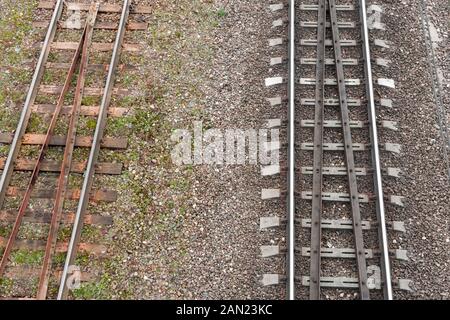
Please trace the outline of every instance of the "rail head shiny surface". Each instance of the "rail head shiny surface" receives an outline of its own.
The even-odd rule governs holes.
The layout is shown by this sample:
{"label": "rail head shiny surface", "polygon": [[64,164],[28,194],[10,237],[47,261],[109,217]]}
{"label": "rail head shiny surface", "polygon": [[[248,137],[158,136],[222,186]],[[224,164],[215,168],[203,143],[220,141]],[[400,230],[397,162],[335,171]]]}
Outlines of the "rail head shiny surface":
{"label": "rail head shiny surface", "polygon": [[295,69],[296,71],[295,62],[295,15],[295,0],[290,0],[289,5],[289,87],[289,135],[288,158],[289,164],[288,191],[289,189],[288,200],[288,233],[289,249],[287,255],[287,269],[288,273],[287,292],[287,298],[290,300],[295,300],[295,231],[296,233],[295,224],[295,150]]}
{"label": "rail head shiny surface", "polygon": [[392,282],[391,275],[390,261],[388,240],[386,222],[386,216],[384,202],[384,195],[382,183],[382,175],[381,166],[376,113],[374,93],[372,69],[369,36],[369,31],[367,19],[367,7],[365,0],[360,0],[360,13],[363,49],[366,77],[367,97],[371,137],[372,139],[372,152],[375,190],[377,195],[376,204],[379,223],[380,239],[382,258],[382,271],[385,279],[384,283],[385,299],[389,300],[393,300]]}

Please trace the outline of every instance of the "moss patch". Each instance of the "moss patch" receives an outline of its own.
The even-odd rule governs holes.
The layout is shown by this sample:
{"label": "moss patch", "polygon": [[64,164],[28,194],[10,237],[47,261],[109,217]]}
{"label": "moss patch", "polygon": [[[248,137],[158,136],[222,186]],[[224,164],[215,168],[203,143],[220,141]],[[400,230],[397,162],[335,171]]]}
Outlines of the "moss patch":
{"label": "moss patch", "polygon": [[44,253],[45,252],[41,251],[18,250],[11,253],[11,261],[14,263],[21,265],[25,265],[36,266],[40,265],[41,262],[44,256]]}

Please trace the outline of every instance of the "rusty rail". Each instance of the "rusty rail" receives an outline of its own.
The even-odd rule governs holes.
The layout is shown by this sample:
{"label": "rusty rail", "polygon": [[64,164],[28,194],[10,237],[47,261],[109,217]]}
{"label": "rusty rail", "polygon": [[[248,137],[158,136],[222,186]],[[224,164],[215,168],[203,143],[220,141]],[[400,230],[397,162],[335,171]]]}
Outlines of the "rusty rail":
{"label": "rusty rail", "polygon": [[[57,102],[56,108],[47,131],[44,142],[41,147],[40,152],[33,171],[23,199],[19,208],[17,216],[11,233],[1,259],[0,264],[0,277],[4,272],[21,224],[25,211],[28,207],[32,192],[39,175],[41,165],[52,136],[66,95],[69,90],[71,82],[75,72],[81,52],[86,33],[86,29],[84,29],[82,36],[77,49],[73,56],[70,69],[66,77],[64,85]],[[5,167],[5,171],[10,169],[6,166]],[[14,168],[10,168],[11,172]],[[6,188],[5,193],[6,195]]]}
{"label": "rusty rail", "polygon": [[[52,258],[55,250],[58,231],[65,197],[70,169],[72,165],[72,157],[75,144],[76,130],[76,126],[80,112],[88,63],[89,51],[90,45],[92,41],[93,28],[95,23],[100,4],[98,2],[92,4],[89,13],[86,24],[83,40],[83,46],[79,73],[76,86],[73,106],[71,114],[64,154],[60,175],[58,181],[58,187],[56,193],[49,232],[40,277],[38,288],[38,299],[42,300],[46,299]],[[59,113],[61,106],[56,110]]]}
{"label": "rusty rail", "polygon": [[69,271],[75,260],[78,244],[80,240],[84,219],[89,199],[90,192],[92,188],[97,160],[99,154],[101,141],[106,124],[108,109],[112,96],[116,69],[118,65],[123,42],[126,25],[130,11],[131,0],[124,0],[123,7],[118,30],[114,46],[103,97],[98,118],[92,146],[85,175],[79,203],[77,209],[68,250],[57,296],[58,300],[67,299],[69,287],[67,282],[69,277]]}
{"label": "rusty rail", "polygon": [[21,115],[10,149],[3,171],[0,181],[0,209],[2,207],[14,168],[14,162],[16,161],[21,145],[23,136],[26,130],[30,116],[32,107],[39,89],[41,80],[43,75],[50,50],[58,25],[58,21],[61,17],[64,0],[58,0],[55,6],[51,21],[44,42],[39,59],[37,63],[30,88],[27,94],[27,96]]}
{"label": "rusty rail", "polygon": [[[42,21],[33,25],[38,28],[49,26],[33,79],[18,126],[14,134],[5,133],[0,135],[0,143],[11,144],[11,149],[7,158],[0,158],[0,168],[4,170],[0,182],[0,205],[6,197],[20,197],[21,202],[17,211],[0,207],[0,220],[13,224],[8,238],[0,237],[0,247],[5,247],[0,264],[0,278],[21,277],[26,274],[28,268],[7,264],[13,250],[44,251],[44,257],[40,267],[33,267],[30,274],[39,276],[36,298],[42,300],[47,298],[50,281],[50,277],[57,277],[60,281],[57,299],[67,299],[69,290],[67,286],[68,272],[79,250],[96,255],[106,254],[105,246],[92,243],[81,243],[80,238],[84,223],[102,226],[113,224],[111,218],[85,212],[90,201],[115,202],[118,194],[111,190],[97,190],[92,188],[93,184],[94,174],[121,174],[123,165],[119,163],[98,163],[98,159],[100,148],[123,149],[127,148],[127,138],[103,137],[107,116],[120,117],[127,113],[127,108],[109,108],[112,95],[127,95],[129,90],[114,87],[115,73],[120,70],[133,68],[128,65],[119,65],[121,51],[139,51],[139,45],[123,43],[125,30],[145,30],[147,23],[128,23],[129,13],[147,13],[152,11],[150,7],[131,5],[132,0],[124,0],[123,5],[114,5],[102,4],[93,0],[90,4],[80,3],[67,3],[62,0],[40,1],[37,7],[45,9],[54,9],[51,21]],[[88,11],[87,20],[80,32],[81,36],[80,42],[54,42],[57,29],[71,28],[60,20],[65,3],[68,11],[73,7],[78,7],[84,11]],[[16,239],[22,223],[49,224],[49,231],[45,240]],[[31,113],[52,115],[45,134],[26,133],[29,118]],[[98,117],[94,136],[77,136],[77,125],[80,116]],[[46,69],[62,69],[67,71],[63,85],[41,85],[41,79]],[[96,43],[92,41],[94,30],[100,27],[112,30],[117,29],[116,39],[115,43]],[[57,186],[52,190],[35,188],[42,172],[51,172],[58,173]],[[31,177],[25,190],[9,185],[14,171],[31,171]],[[105,84],[98,88],[85,86],[88,71],[105,72],[108,76]],[[50,50],[73,50],[70,62],[47,62]],[[99,51],[113,51],[109,64],[89,64],[89,55]],[[40,146],[37,160],[18,158],[21,147],[27,145]],[[68,188],[69,175],[73,173],[85,173],[82,189]],[[29,208],[31,199],[49,199],[53,205],[51,212],[38,208]],[[61,114],[68,116],[68,129],[66,135],[54,135],[56,125]],[[44,159],[48,149],[55,146],[64,148],[63,160],[54,160]],[[70,240],[58,240],[58,231],[61,223],[74,225]],[[72,161],[74,148],[91,148],[89,158],[85,161]],[[96,17],[101,13],[121,12],[119,23],[102,22]],[[83,96],[102,96],[101,106],[82,106]],[[52,267],[54,254],[66,252],[66,261],[62,270]],[[35,104],[37,94],[57,97],[56,104]],[[65,200],[79,201],[76,212],[64,212]],[[73,104],[63,105],[71,89],[74,89]],[[86,281],[86,273],[81,272],[81,281]],[[71,83],[76,77],[76,87]]]}

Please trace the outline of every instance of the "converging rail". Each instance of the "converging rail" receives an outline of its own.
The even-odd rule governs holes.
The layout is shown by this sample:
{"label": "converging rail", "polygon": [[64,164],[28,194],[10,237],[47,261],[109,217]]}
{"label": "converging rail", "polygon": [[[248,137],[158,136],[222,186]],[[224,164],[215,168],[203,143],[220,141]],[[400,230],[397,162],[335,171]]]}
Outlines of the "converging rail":
{"label": "converging rail", "polygon": [[[388,229],[397,232],[406,232],[403,222],[386,220],[386,205],[404,206],[404,197],[384,194],[383,176],[397,178],[401,176],[400,168],[382,168],[380,152],[399,153],[402,146],[392,143],[379,143],[378,130],[398,130],[397,123],[392,121],[377,121],[376,108],[393,105],[389,99],[375,96],[374,85],[395,88],[394,80],[379,78],[374,81],[366,1],[362,0],[339,5],[335,0],[318,0],[315,4],[291,0],[289,4],[288,50],[289,76],[266,78],[266,87],[288,84],[287,100],[281,96],[268,98],[272,107],[285,106],[284,101],[288,101],[288,127],[287,170],[281,169],[272,174],[287,173],[287,189],[263,189],[262,199],[266,201],[286,197],[287,218],[273,216],[261,218],[261,230],[287,226],[286,248],[281,245],[261,246],[263,258],[279,255],[286,255],[286,274],[265,274],[261,283],[266,286],[286,283],[287,298],[291,300],[307,297],[311,299],[354,297],[365,300],[374,298],[393,299],[393,288],[410,290],[410,280],[391,278],[391,259],[408,260],[406,250],[389,250]],[[284,41],[283,37],[270,39],[269,44],[274,52],[282,52]],[[271,67],[281,66],[286,59],[276,56],[271,59]],[[272,4],[269,8],[273,13],[284,12],[284,4]],[[273,22],[274,28],[283,26],[283,18]],[[377,23],[369,28],[382,30],[384,25]],[[387,45],[386,41],[377,39],[375,45]],[[386,61],[377,58],[377,65],[385,65]],[[374,10],[381,10],[380,6],[374,6]],[[382,291],[381,296],[372,290]],[[359,293],[350,293],[357,288]]]}
{"label": "converging rail", "polygon": [[[20,197],[19,210],[6,209],[0,212],[0,221],[13,223],[8,238],[0,238],[0,247],[3,251],[0,263],[0,278],[11,278],[28,276],[38,276],[39,280],[35,297],[39,299],[47,299],[50,276],[59,279],[58,299],[67,299],[70,287],[69,280],[78,250],[98,254],[105,254],[105,246],[80,242],[83,224],[106,225],[112,224],[112,219],[87,213],[88,205],[91,201],[116,201],[117,195],[111,190],[93,190],[94,174],[121,174],[122,164],[98,163],[100,148],[125,149],[127,144],[127,139],[104,137],[107,116],[120,117],[126,113],[126,108],[109,108],[113,94],[127,94],[128,90],[114,88],[114,81],[117,71],[125,68],[119,65],[121,52],[128,44],[124,44],[124,35],[126,30],[146,30],[146,23],[128,22],[130,12],[147,13],[151,12],[151,8],[139,6],[131,8],[131,0],[124,0],[122,6],[105,4],[93,1],[89,4],[69,3],[63,0],[39,2],[38,9],[54,9],[51,21],[39,21],[34,23],[35,28],[48,28],[18,125],[13,137],[3,134],[0,142],[10,145],[8,157],[0,160],[0,167],[3,171],[0,182],[0,209],[5,208],[7,197]],[[60,21],[66,6],[66,10],[86,11],[87,15],[81,31],[81,37],[78,43],[54,42],[58,29],[81,29]],[[105,29],[112,30],[117,34],[111,48],[112,54],[108,64],[89,64],[89,55],[107,44],[96,44],[92,42],[94,29]],[[12,252],[17,249],[34,250],[44,250],[40,270],[9,266]],[[18,239],[19,230],[24,223],[49,223],[49,228],[46,241]],[[27,132],[32,113],[52,115],[46,134],[42,135]],[[96,117],[95,131],[93,137],[84,137],[76,134],[80,116]],[[49,70],[67,70],[63,86],[40,84],[44,74]],[[87,75],[89,71],[98,72],[107,72],[106,82],[102,88],[89,88],[85,86]],[[31,177],[24,191],[10,185],[15,171],[31,171]],[[43,173],[58,173],[58,178],[54,189],[49,190],[37,189],[38,179],[44,179]],[[74,51],[70,62],[47,62],[52,50]],[[22,147],[28,145],[38,145],[40,149],[37,159],[29,159],[19,158]],[[51,213],[43,213],[33,205],[31,210],[30,201],[37,198],[51,200]],[[60,224],[72,225],[70,240],[63,243],[57,238]],[[83,182],[80,190],[69,189],[69,176],[74,173],[83,174]],[[73,160],[75,148],[91,148],[87,162],[78,162]],[[116,23],[99,21],[99,13],[120,13],[120,20]],[[58,121],[62,121],[61,116],[67,116],[67,134],[63,136],[54,135]],[[49,148],[62,147],[63,156],[61,161],[47,159]],[[54,269],[54,255],[62,252],[66,252],[63,270]],[[84,96],[101,96],[101,106],[82,105]],[[55,104],[37,104],[36,98],[43,95],[59,96]],[[69,213],[64,209],[66,200],[75,200],[78,204],[75,212]],[[65,105],[75,78],[76,82],[70,106]],[[81,281],[92,281],[92,276],[86,273],[81,273]]]}

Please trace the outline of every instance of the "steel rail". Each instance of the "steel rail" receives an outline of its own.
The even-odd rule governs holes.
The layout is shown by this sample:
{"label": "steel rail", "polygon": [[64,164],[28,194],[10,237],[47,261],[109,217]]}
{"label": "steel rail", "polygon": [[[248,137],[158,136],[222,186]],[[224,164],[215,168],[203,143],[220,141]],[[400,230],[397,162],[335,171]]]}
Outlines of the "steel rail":
{"label": "steel rail", "polygon": [[289,245],[286,258],[288,274],[287,287],[287,294],[288,300],[295,300],[295,241],[296,237],[295,218],[295,168],[296,164],[295,159],[295,134],[296,130],[295,119],[295,40],[295,0],[290,0],[289,9],[289,19],[290,23],[289,30],[289,37],[290,41],[289,46],[289,114],[288,118],[289,122],[288,136],[289,134],[288,151],[288,196],[287,200],[288,216],[288,235],[287,237]]}
{"label": "steel rail", "polygon": [[4,272],[22,222],[25,212],[28,207],[31,196],[34,186],[37,181],[42,163],[43,160],[57,123],[58,117],[63,106],[65,97],[69,89],[78,61],[81,51],[86,29],[84,29],[79,45],[72,59],[70,68],[66,77],[63,88],[58,99],[55,111],[53,115],[45,137],[45,140],[41,147],[39,155],[34,167],[30,180],[20,206],[11,232],[9,237],[0,262],[0,277]]}
{"label": "steel rail", "polygon": [[21,145],[23,136],[26,130],[30,118],[31,110],[38,92],[40,84],[48,57],[50,50],[50,45],[53,41],[58,26],[58,22],[61,16],[64,2],[63,0],[58,0],[55,7],[52,17],[35,70],[32,80],[21,114],[8,155],[0,180],[0,208],[2,208],[11,177],[14,169],[14,164],[17,158]]}
{"label": "steel rail", "polygon": [[366,0],[360,0],[360,14],[362,34],[362,41],[364,64],[366,79],[366,91],[368,107],[370,133],[372,144],[372,158],[374,174],[374,183],[376,196],[376,207],[379,226],[379,234],[381,249],[382,276],[384,281],[384,295],[386,300],[392,300],[393,296],[391,274],[389,250],[386,221],[386,216],[384,202],[384,195],[382,181],[382,176],[379,145],[376,112],[374,93],[372,69],[367,18]]}
{"label": "steel rail", "polygon": [[114,85],[115,72],[119,61],[125,31],[130,9],[131,0],[124,0],[119,26],[112,55],[109,71],[101,104],[95,132],[83,183],[79,202],[76,213],[64,267],[57,296],[57,300],[67,299],[69,287],[67,282],[69,277],[69,270],[75,260],[84,220],[84,216],[87,208],[95,172],[95,165],[97,161],[100,149],[100,145],[106,123],[108,109],[112,96],[112,92]]}
{"label": "steel rail", "polygon": [[317,50],[316,80],[315,98],[316,102],[315,115],[314,140],[314,161],[312,210],[311,217],[312,221],[311,226],[310,282],[310,300],[320,300],[321,254],[321,240],[322,236],[321,223],[321,218],[323,206],[322,191],[323,193],[323,160],[324,98],[325,59],[326,16],[326,0],[319,0],[318,17]]}
{"label": "steel rail", "polygon": [[72,163],[72,158],[75,142],[77,124],[80,112],[88,64],[89,50],[92,40],[93,30],[100,4],[98,2],[92,4],[89,11],[83,38],[83,48],[81,56],[80,70],[77,81],[77,85],[75,91],[73,104],[66,141],[63,159],[51,217],[50,229],[48,235],[39,281],[38,288],[37,299],[41,300],[45,300],[47,296],[49,279],[52,259],[55,250],[60,220],[64,204],[70,170]]}
{"label": "steel rail", "polygon": [[367,270],[364,245],[359,197],[353,149],[352,136],[348,106],[344,70],[342,60],[342,51],[340,43],[340,37],[337,17],[337,13],[335,0],[328,0],[333,39],[333,45],[340,102],[341,118],[345,148],[345,155],[352,214],[353,229],[355,244],[355,251],[358,273],[360,296],[361,300],[370,300],[370,295],[367,283]]}

